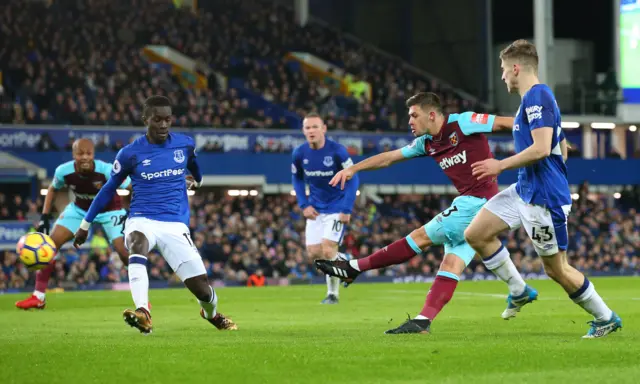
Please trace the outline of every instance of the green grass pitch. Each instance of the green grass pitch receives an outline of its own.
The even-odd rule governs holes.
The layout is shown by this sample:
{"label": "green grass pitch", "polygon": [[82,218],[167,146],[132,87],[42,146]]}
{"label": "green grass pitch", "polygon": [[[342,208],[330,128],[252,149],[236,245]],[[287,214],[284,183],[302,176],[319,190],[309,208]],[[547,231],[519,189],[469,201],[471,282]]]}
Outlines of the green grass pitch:
{"label": "green grass pitch", "polygon": [[595,383],[600,382],[637,383],[640,376],[640,339],[636,331],[640,323],[640,281],[636,278],[593,279],[598,290],[609,304],[623,319],[624,330],[599,340],[582,340],[590,317],[569,300],[562,290],[550,281],[531,281],[540,293],[540,299],[524,309],[515,320],[505,321],[499,317],[504,307],[505,285],[497,282],[461,282],[452,300],[433,325],[431,335],[384,336],[383,331],[401,323],[409,313],[413,316],[422,308],[428,284],[355,284],[341,291],[341,303],[332,307],[319,304],[325,293],[324,286],[309,286],[218,289],[220,310],[235,320],[241,329],[236,332],[220,332],[199,317],[199,306],[186,289],[152,290],[149,297],[153,305],[154,334],[143,336],[123,322],[121,311],[132,305],[129,292],[99,291],[50,294],[45,311],[19,311],[13,303],[25,295],[0,295],[0,383],[394,383]]}

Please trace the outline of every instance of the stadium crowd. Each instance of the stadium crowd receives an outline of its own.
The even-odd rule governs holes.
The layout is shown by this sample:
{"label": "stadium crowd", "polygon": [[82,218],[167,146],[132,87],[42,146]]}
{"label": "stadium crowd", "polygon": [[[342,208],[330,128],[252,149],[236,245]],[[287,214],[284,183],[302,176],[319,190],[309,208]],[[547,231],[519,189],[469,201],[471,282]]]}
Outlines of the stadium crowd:
{"label": "stadium crowd", "polygon": [[[263,277],[307,280],[318,274],[306,254],[304,246],[304,220],[292,195],[267,195],[262,198],[219,196],[211,192],[201,192],[191,198],[192,216],[190,227],[194,241],[204,259],[209,276],[213,279],[240,284],[264,284]],[[586,186],[580,192],[580,198],[575,202],[569,222],[569,257],[572,264],[586,273],[606,272],[615,273],[640,272],[640,216],[637,211],[640,199],[640,189],[625,191],[620,199],[615,200],[610,197],[590,198]],[[344,251],[357,258],[365,256],[405,235],[415,228],[427,222],[436,214],[447,207],[454,196],[436,195],[386,195],[378,204],[360,197],[357,203],[342,246]],[[101,283],[127,282],[127,272],[108,244],[101,231],[97,229],[88,250],[75,251],[72,247],[62,250],[50,283],[52,287],[86,286]],[[368,271],[367,275],[406,276],[434,276],[443,255],[441,247],[433,247],[408,263],[377,271]],[[524,273],[542,273],[542,265],[523,229],[506,235],[504,241],[517,267]],[[12,251],[0,252],[0,289],[32,287],[34,276],[27,271]],[[28,218],[36,223],[41,200],[25,203],[22,198],[1,195],[4,219]],[[150,281],[178,281],[162,257],[155,253],[150,256]],[[482,263],[474,260],[465,273],[485,272]]]}
{"label": "stadium crowd", "polygon": [[[199,16],[184,10],[174,10],[171,0],[103,0],[36,2],[11,0],[0,11],[0,66],[2,81],[0,85],[0,123],[39,124],[104,125],[116,126],[140,124],[142,100],[152,94],[165,94],[174,101],[177,126],[268,128],[291,128],[283,114],[295,114],[315,110],[329,116],[329,127],[350,130],[404,130],[404,99],[421,89],[441,93],[447,112],[482,108],[435,81],[412,75],[399,60],[380,55],[369,48],[357,45],[329,28],[314,23],[302,28],[295,23],[292,11],[274,3],[257,0],[213,0],[205,2]],[[166,68],[148,63],[141,54],[141,48],[148,44],[170,46],[227,77],[230,87],[226,88],[209,73],[209,89],[189,90]],[[346,95],[339,94],[335,77],[313,79],[284,58],[291,51],[310,52],[353,74],[351,83],[366,80],[371,87]],[[237,91],[254,94],[264,102],[256,108]]]}

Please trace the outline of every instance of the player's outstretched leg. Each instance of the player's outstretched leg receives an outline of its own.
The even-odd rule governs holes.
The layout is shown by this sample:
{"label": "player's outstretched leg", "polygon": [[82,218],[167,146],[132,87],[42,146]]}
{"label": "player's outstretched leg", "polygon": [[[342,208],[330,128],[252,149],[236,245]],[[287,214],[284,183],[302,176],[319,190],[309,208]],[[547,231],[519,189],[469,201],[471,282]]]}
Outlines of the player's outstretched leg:
{"label": "player's outstretched leg", "polygon": [[421,228],[416,230],[410,235],[398,240],[366,257],[349,261],[339,260],[315,260],[314,265],[321,271],[326,274],[337,278],[350,285],[358,276],[362,272],[373,269],[377,269],[403,263],[407,261],[428,247],[432,245],[431,241],[424,230]]}
{"label": "player's outstretched leg", "polygon": [[590,323],[590,328],[587,333],[583,338],[596,338],[603,337],[622,328],[622,319],[608,307],[595,289],[594,285],[580,272],[568,264],[565,251],[561,251],[552,256],[543,256],[542,258],[545,270],[548,276],[562,286],[572,300],[595,318]]}
{"label": "player's outstretched leg", "polygon": [[146,264],[147,264],[147,255],[149,251],[149,241],[143,233],[138,231],[133,231],[127,235],[127,241],[130,251],[128,273],[131,293],[136,309],[126,309],[123,313],[124,320],[129,325],[138,329],[141,333],[147,334],[151,333],[153,329],[151,316],[148,301],[149,282]]}
{"label": "player's outstretched leg", "polygon": [[[27,299],[16,302],[16,307],[24,310],[33,309],[44,309],[46,305],[45,294],[50,277],[55,268],[55,260],[44,268],[36,272],[36,278],[35,289],[32,295]],[[55,225],[50,236],[58,250],[66,243],[72,239],[74,235],[69,229],[60,225]]]}
{"label": "player's outstretched leg", "polygon": [[[425,303],[420,313],[414,319],[409,319],[397,328],[387,330],[385,334],[404,334],[413,333],[426,334],[430,332],[430,328],[432,323],[443,308],[452,298],[462,273],[468,262],[455,254],[447,252],[441,264],[435,279],[426,297]],[[469,248],[470,253],[469,262],[473,257],[474,253],[467,244],[463,244]]]}
{"label": "player's outstretched leg", "polygon": [[490,270],[500,279],[508,284],[509,294],[507,301],[507,307],[501,316],[506,320],[516,316],[523,306],[537,299],[538,294],[535,289],[527,285],[510,258],[509,252],[502,244],[498,238],[498,234],[509,229],[509,225],[499,217],[484,207],[472,221],[465,231],[465,239],[468,243],[481,257],[486,268]]}
{"label": "player's outstretched leg", "polygon": [[[208,321],[219,330],[237,330],[238,328],[236,324],[229,318],[218,312],[217,311],[217,305],[218,299],[214,289],[211,286],[206,275],[198,275],[184,280],[185,285],[194,295],[197,298],[201,308],[200,314],[202,318]],[[199,261],[193,261],[185,263],[186,264],[195,263]],[[202,264],[201,259],[198,263]]]}

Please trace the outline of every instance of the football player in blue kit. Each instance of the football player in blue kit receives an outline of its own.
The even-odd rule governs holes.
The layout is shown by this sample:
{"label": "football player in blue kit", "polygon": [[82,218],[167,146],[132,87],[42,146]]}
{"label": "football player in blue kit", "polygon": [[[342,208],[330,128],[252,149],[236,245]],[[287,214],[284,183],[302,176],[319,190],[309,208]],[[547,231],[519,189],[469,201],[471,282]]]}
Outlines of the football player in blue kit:
{"label": "football player in blue kit", "polygon": [[[524,40],[517,40],[500,53],[503,80],[506,84],[509,92],[519,94],[522,100],[514,121],[513,133],[516,155],[501,160],[487,159],[473,164],[473,175],[479,179],[497,177],[503,170],[518,169],[518,181],[488,201],[466,230],[465,237],[467,241],[483,259],[485,265],[505,281],[522,278],[515,268],[507,250],[498,239],[498,234],[508,229],[514,230],[523,226],[543,262],[547,275],[561,285],[573,301],[594,317],[584,338],[600,338],[623,327],[620,317],[607,306],[589,279],[568,263],[566,251],[568,246],[567,220],[572,202],[567,176],[566,157],[566,146],[561,126],[561,114],[554,95],[550,88],[538,80],[538,55],[534,45]],[[512,293],[508,299],[508,306],[515,314],[529,297],[525,291],[520,295]]]}
{"label": "football player in blue kit", "polygon": [[[307,142],[294,149],[291,168],[293,184],[299,206],[307,220],[305,232],[307,252],[311,259],[335,260],[339,259],[348,260],[349,256],[337,251],[342,241],[345,231],[345,226],[349,223],[353,206],[355,202],[359,183],[357,176],[347,182],[344,190],[329,185],[329,181],[341,170],[353,165],[353,161],[344,146],[326,138],[327,128],[323,120],[317,113],[307,114],[303,121],[303,131]],[[326,275],[327,295],[322,304],[337,304],[339,300],[339,285],[341,281],[337,278]],[[305,184],[309,185],[309,198],[306,194]]]}
{"label": "football player in blue kit", "polygon": [[[209,283],[202,259],[193,243],[188,226],[190,213],[187,189],[199,187],[203,179],[196,160],[194,140],[189,136],[169,131],[172,120],[172,108],[168,98],[161,96],[152,96],[145,101],[142,118],[147,128],[147,133],[120,150],[114,162],[111,177],[102,188],[89,208],[75,236],[74,245],[78,246],[86,241],[88,229],[98,213],[114,194],[116,187],[122,183],[128,175],[131,179],[133,192],[128,219],[125,223],[125,244],[129,251],[129,279],[135,310],[127,309],[123,314],[126,323],[145,334],[152,333],[152,324],[148,301],[149,283],[146,264],[148,253],[156,246],[169,265],[199,301],[201,308],[200,315],[220,330],[235,330],[238,326],[234,322],[217,311],[218,296]],[[187,179],[187,170],[194,180]]]}

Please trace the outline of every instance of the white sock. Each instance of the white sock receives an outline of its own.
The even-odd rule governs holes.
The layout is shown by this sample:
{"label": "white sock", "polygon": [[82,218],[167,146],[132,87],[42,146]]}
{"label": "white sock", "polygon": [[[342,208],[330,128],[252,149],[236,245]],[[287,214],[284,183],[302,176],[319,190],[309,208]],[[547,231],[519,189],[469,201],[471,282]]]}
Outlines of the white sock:
{"label": "white sock", "polygon": [[[336,277],[332,277],[328,275],[326,275],[327,291],[327,295],[333,295],[337,297],[339,296],[339,289],[340,279]],[[336,260],[341,259],[343,260],[347,258],[341,257],[342,253],[337,253],[337,254],[332,260]]]}
{"label": "white sock", "polygon": [[129,256],[129,265],[128,272],[131,294],[136,308],[143,308],[149,311],[148,300],[149,283],[147,270],[146,266],[147,258],[141,255],[134,254]]}
{"label": "white sock", "polygon": [[600,295],[596,291],[594,285],[585,277],[584,285],[576,292],[569,297],[577,304],[581,306],[584,310],[593,315],[596,321],[607,321],[611,319],[613,312],[604,302]]}
{"label": "white sock", "polygon": [[326,275],[327,291],[327,295],[334,295],[337,297],[339,294],[339,289],[340,279],[336,277],[332,277],[328,275]]}
{"label": "white sock", "polygon": [[205,302],[198,300],[199,303],[204,312],[206,318],[208,319],[212,319],[217,313],[217,303],[218,299],[216,294],[213,288],[211,287],[210,286],[211,290],[212,297],[209,302]]}
{"label": "white sock", "polygon": [[523,294],[526,287],[526,284],[510,258],[508,250],[502,245],[493,255],[488,258],[483,260],[484,265],[496,275],[500,279],[508,284],[510,294],[513,296],[519,296]]}
{"label": "white sock", "polygon": [[45,294],[46,293],[35,290],[37,291],[32,292],[34,293],[32,294],[35,295],[39,300],[43,301],[45,298]]}
{"label": "white sock", "polygon": [[420,320],[428,320],[428,318],[426,316],[419,314],[413,319]]}
{"label": "white sock", "polygon": [[357,259],[353,259],[349,261],[350,266],[358,271],[360,271],[359,265],[358,264]]}

